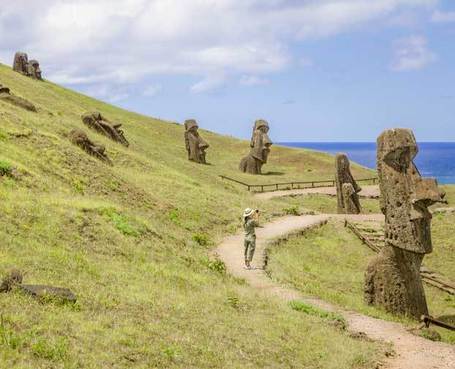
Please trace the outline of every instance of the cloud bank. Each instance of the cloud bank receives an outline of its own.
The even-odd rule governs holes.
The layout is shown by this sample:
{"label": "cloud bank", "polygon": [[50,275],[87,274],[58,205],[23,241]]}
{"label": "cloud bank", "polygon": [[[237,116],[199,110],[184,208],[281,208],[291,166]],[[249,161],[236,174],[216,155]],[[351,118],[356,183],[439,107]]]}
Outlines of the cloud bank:
{"label": "cloud bank", "polygon": [[[373,1],[353,0],[184,0],[42,0],[38,1],[20,0],[0,0],[0,58],[9,63],[15,50],[24,50],[40,61],[48,79],[67,85],[92,85],[92,91],[98,90],[98,96],[105,97],[107,86],[135,84],[150,76],[167,74],[191,76],[200,80],[188,88],[194,93],[204,93],[224,86],[227,80],[236,79],[242,85],[257,85],[266,82],[265,75],[281,71],[294,65],[311,63],[305,55],[293,55],[289,46],[309,39],[324,38],[359,29],[374,22],[385,22],[391,16],[401,11],[434,7],[437,0],[377,0]],[[417,40],[411,41],[411,46],[420,57],[414,58],[414,65],[406,55],[410,48],[398,53],[395,69],[411,69],[429,62],[423,51],[426,47]],[[118,88],[114,98],[119,99],[127,95],[122,88]],[[150,89],[148,95],[155,96],[162,89]],[[436,13],[435,20],[442,18]]]}

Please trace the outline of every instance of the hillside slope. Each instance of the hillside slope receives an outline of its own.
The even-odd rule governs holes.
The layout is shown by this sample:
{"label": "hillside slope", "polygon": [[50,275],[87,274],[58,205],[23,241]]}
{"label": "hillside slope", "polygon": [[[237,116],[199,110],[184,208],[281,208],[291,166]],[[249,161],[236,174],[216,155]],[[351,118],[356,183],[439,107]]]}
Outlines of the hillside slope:
{"label": "hillside slope", "polygon": [[[338,368],[370,368],[380,355],[381,348],[377,344],[354,340],[335,327],[329,319],[294,311],[276,301],[267,301],[249,290],[243,281],[232,278],[225,274],[221,263],[208,259],[208,252],[222,236],[238,230],[241,211],[249,205],[262,208],[265,220],[282,212],[290,205],[285,199],[261,203],[243,189],[219,179],[220,173],[250,182],[281,182],[291,179],[308,180],[332,177],[333,158],[325,154],[274,146],[266,170],[272,173],[259,178],[239,173],[237,169],[239,160],[248,150],[248,142],[201,131],[202,136],[211,144],[207,157],[211,165],[200,165],[186,161],[182,126],[131,113],[49,83],[31,80],[0,64],[0,83],[11,88],[12,93],[27,99],[37,106],[38,112],[34,114],[0,100],[0,173],[17,167],[16,176],[0,176],[0,274],[14,267],[25,272],[25,282],[69,287],[79,296],[76,305],[61,305],[50,302],[39,302],[19,293],[0,294],[0,368]],[[121,123],[131,147],[125,148],[85,128],[80,119],[81,113],[98,109],[109,119]],[[104,145],[115,166],[109,167],[71,144],[66,136],[73,127],[85,130],[93,140]],[[369,176],[369,171],[355,166],[354,175]]]}

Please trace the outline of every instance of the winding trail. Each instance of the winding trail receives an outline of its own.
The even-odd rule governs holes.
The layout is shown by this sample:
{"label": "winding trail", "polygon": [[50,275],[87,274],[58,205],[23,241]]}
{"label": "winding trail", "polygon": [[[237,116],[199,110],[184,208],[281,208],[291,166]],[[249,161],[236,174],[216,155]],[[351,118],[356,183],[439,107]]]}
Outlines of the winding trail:
{"label": "winding trail", "polygon": [[[292,197],[304,195],[315,194],[320,194],[325,195],[336,196],[336,187],[318,187],[314,188],[308,188],[288,190],[282,190],[266,192],[257,193],[253,196],[265,200],[271,199],[277,197],[285,197],[287,196]],[[379,189],[378,185],[367,185],[362,187],[361,185],[362,189],[359,194],[360,197],[369,198],[379,198]]]}
{"label": "winding trail", "polygon": [[400,324],[369,317],[331,304],[317,298],[302,296],[297,290],[279,285],[267,277],[263,268],[263,259],[261,258],[267,246],[280,239],[286,239],[290,236],[300,234],[313,227],[321,225],[332,219],[357,221],[376,220],[383,220],[382,214],[339,215],[322,214],[322,215],[286,216],[266,224],[261,228],[257,229],[256,257],[251,270],[245,269],[243,265],[243,234],[228,237],[217,247],[216,252],[226,265],[228,272],[237,277],[245,279],[252,287],[269,297],[273,297],[288,301],[298,299],[322,309],[339,313],[344,317],[348,324],[348,330],[353,333],[363,333],[370,339],[392,343],[395,355],[384,360],[381,367],[389,369],[455,369],[455,347],[448,344],[431,341],[411,334]]}

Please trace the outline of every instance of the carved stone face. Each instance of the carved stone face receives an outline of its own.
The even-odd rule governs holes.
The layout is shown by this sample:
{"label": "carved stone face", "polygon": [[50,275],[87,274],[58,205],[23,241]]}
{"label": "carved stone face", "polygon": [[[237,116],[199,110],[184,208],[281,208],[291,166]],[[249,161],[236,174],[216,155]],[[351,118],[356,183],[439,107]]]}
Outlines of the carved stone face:
{"label": "carved stone face", "polygon": [[30,68],[29,72],[33,78],[40,79],[42,79],[42,76],[41,69],[40,69],[38,61],[34,60],[32,60],[28,63],[30,64]]}
{"label": "carved stone face", "polygon": [[267,159],[270,152],[270,148],[273,144],[268,135],[269,127],[268,123],[264,120],[257,120],[255,123],[252,140],[251,141],[252,153],[253,157],[259,160],[263,163],[267,163]]}
{"label": "carved stone face", "polygon": [[405,129],[392,129],[383,132],[379,137],[377,143],[377,164],[381,194],[381,209],[385,216],[386,224],[385,229],[386,243],[399,248],[417,253],[430,253],[432,249],[430,226],[431,216],[428,207],[437,202],[443,202],[445,193],[437,187],[437,180],[422,178],[413,161],[418,151],[416,140],[411,130]]}
{"label": "carved stone face", "polygon": [[28,57],[26,53],[21,52],[17,52],[15,55],[14,60],[13,69],[18,72],[26,74],[27,73]]}

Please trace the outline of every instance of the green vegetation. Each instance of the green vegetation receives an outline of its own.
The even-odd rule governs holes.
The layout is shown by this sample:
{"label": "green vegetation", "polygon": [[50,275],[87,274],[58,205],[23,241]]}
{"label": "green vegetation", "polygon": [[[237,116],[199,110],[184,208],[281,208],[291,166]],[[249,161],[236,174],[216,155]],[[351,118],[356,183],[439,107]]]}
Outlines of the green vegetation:
{"label": "green vegetation", "polygon": [[[271,173],[257,178],[237,171],[238,161],[248,150],[248,142],[201,131],[202,135],[211,145],[207,158],[211,165],[197,165],[186,160],[182,126],[128,112],[49,83],[36,81],[13,72],[8,67],[0,66],[0,81],[15,94],[31,101],[38,107],[38,113],[31,113],[1,101],[0,161],[16,168],[20,175],[16,178],[0,177],[0,240],[0,275],[15,266],[24,272],[26,282],[69,287],[79,298],[75,305],[63,305],[41,302],[19,293],[1,294],[0,299],[2,322],[0,329],[0,362],[4,368],[241,368],[323,368],[328,369],[371,368],[381,355],[382,347],[377,344],[353,339],[335,327],[325,317],[300,313],[279,301],[263,299],[243,282],[228,275],[222,262],[208,258],[209,249],[225,235],[239,230],[241,213],[246,206],[262,208],[265,220],[291,206],[288,200],[260,201],[235,184],[221,180],[218,176],[222,174],[252,183],[333,178],[333,157],[311,151],[274,147],[265,170]],[[81,123],[80,115],[88,110],[99,110],[111,120],[121,122],[131,145],[128,149],[86,129]],[[105,145],[115,167],[107,166],[69,143],[68,132],[75,128],[83,128],[94,141]],[[366,170],[354,165],[354,174],[364,177],[372,175]]]}
{"label": "green vegetation", "polygon": [[[283,283],[290,284],[307,295],[317,296],[327,301],[379,318],[398,321],[415,326],[415,322],[389,314],[379,308],[365,305],[363,298],[363,289],[364,273],[369,261],[375,254],[339,222],[331,222],[320,228],[311,230],[301,237],[293,239],[270,249],[268,265],[268,270],[273,278]],[[455,216],[445,216],[451,219],[453,225],[449,226],[450,220],[444,219],[442,225],[439,216],[434,221],[434,235],[435,252],[424,258],[424,264],[434,270],[438,270],[455,281],[454,269],[448,270],[454,263],[453,246],[445,248],[439,241],[441,227],[444,227],[446,235],[450,234],[454,242],[455,228]],[[430,312],[435,317],[455,314],[455,297],[425,284],[426,293]],[[455,343],[455,333],[442,329],[437,329],[445,341]],[[446,268],[437,268],[443,264]]]}

